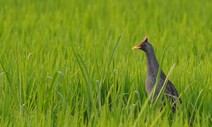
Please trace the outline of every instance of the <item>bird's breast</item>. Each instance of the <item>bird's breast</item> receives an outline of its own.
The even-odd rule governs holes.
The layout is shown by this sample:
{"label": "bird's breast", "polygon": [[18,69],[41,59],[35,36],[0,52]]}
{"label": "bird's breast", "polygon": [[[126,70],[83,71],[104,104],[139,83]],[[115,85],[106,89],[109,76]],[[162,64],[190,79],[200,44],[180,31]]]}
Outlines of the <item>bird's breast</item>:
{"label": "bird's breast", "polygon": [[156,79],[156,78],[148,76],[146,79],[145,87],[146,89],[147,94],[150,95],[151,92],[154,87]]}

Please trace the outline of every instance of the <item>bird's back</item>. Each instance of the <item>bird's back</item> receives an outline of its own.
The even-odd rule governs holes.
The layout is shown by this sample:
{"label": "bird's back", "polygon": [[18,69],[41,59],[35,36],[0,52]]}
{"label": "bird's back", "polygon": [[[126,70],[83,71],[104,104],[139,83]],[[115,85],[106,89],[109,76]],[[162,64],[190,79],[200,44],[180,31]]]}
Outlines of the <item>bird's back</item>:
{"label": "bird's back", "polygon": [[165,103],[165,101],[164,97],[166,97],[171,103],[172,110],[175,112],[178,103],[182,103],[182,101],[180,97],[179,99],[179,95],[175,87],[171,81],[169,80],[168,79],[167,84],[164,84],[164,83],[166,79],[166,77],[164,73],[162,72],[160,79],[159,86],[161,87],[157,89],[159,90],[157,91],[160,91],[163,85],[166,85],[163,97],[163,103]]}
{"label": "bird's back", "polygon": [[[163,94],[162,97],[163,95],[162,100],[164,105],[165,103],[165,97],[171,102],[172,106],[172,111],[173,109],[174,113],[177,107],[177,103],[182,103],[182,101],[179,97],[179,95],[176,89],[173,84],[170,80],[168,80]],[[146,91],[148,95],[150,95],[155,85],[157,76],[155,75],[148,75],[146,79]],[[166,76],[163,71],[161,71],[159,83],[158,81],[158,85],[154,94],[154,99],[153,97],[149,98],[152,99],[149,101],[153,102],[158,96],[160,92],[163,87],[164,83],[166,79]]]}

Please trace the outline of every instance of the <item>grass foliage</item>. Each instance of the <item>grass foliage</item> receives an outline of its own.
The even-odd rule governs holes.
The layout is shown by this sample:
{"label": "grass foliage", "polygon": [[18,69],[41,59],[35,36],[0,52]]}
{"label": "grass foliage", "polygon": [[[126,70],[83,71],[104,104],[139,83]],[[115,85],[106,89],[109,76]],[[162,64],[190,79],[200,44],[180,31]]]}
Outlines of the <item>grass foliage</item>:
{"label": "grass foliage", "polygon": [[[211,20],[212,14],[212,0],[201,0],[185,1],[174,0],[170,1],[166,0],[135,0],[131,1],[127,0],[122,1],[106,0],[28,0],[0,0],[0,126],[33,126],[37,127],[42,126],[88,126],[92,127],[99,126],[117,127],[142,126],[152,127],[171,126],[175,127],[184,126],[212,126],[212,109],[211,105],[212,95],[212,78],[211,74],[212,68],[212,24]],[[145,35],[149,35],[149,40],[154,47],[157,58],[160,61],[163,57],[162,68],[167,75],[174,64],[175,66],[169,78],[175,85],[181,96],[183,102],[176,114],[171,113],[168,107],[161,111],[159,106],[153,106],[148,102],[144,86],[146,74],[146,59],[144,53],[140,51],[132,51],[131,48],[142,40]]]}

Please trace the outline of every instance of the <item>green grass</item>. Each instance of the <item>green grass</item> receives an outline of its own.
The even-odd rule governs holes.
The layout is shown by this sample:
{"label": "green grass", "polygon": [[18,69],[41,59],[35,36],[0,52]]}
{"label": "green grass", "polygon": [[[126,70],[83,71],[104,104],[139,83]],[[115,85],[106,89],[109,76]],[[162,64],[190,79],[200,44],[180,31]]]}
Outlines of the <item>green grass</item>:
{"label": "green grass", "polygon": [[[212,0],[177,1],[160,0],[156,1],[150,0],[143,1],[137,0],[133,1],[95,0],[39,0],[22,0],[18,1],[14,0],[0,0],[0,126],[15,126],[19,127],[28,126],[92,126],[107,126],[111,127],[124,126],[144,126],[151,127],[171,126],[175,127],[184,126],[212,126],[212,109],[211,105],[212,95],[212,78],[211,74],[212,68],[212,42],[212,24],[211,20],[212,14]],[[174,69],[169,77],[175,85],[181,96],[183,102],[179,111],[175,114],[170,113],[168,108],[160,112],[160,107],[155,107],[148,103],[144,85],[146,73],[146,59],[143,52],[130,50],[143,39],[145,35],[149,35],[149,40],[155,48],[156,56],[159,61],[163,58],[162,68],[167,75],[171,67],[176,64]]]}

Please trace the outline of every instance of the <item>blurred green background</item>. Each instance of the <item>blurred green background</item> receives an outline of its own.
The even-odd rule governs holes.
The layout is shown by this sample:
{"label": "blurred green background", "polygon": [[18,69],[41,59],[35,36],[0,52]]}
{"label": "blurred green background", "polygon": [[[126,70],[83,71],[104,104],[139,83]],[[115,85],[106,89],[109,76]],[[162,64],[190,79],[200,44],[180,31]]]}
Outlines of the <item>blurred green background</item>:
{"label": "blurred green background", "polygon": [[[211,106],[212,94],[211,82],[212,58],[212,24],[211,20],[212,16],[212,0],[192,0],[194,1],[184,0],[163,1],[143,0],[124,1],[102,0],[60,0],[0,0],[0,116],[0,126],[97,126],[178,126],[212,126],[212,110]],[[170,79],[175,85],[182,98],[183,102],[178,113],[174,114],[159,112],[159,108],[152,108],[150,103],[146,105],[147,99],[144,85],[146,74],[146,61],[145,54],[140,51],[132,51],[131,48],[142,40],[148,34],[149,40],[154,47],[159,62],[163,57],[162,67],[166,74],[175,63],[176,65]]]}

